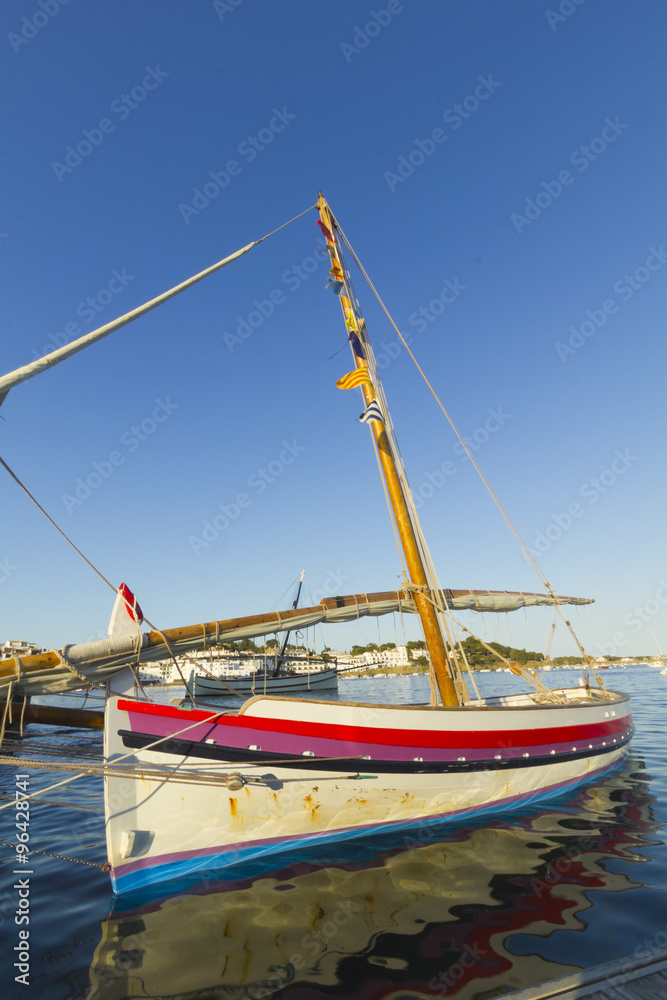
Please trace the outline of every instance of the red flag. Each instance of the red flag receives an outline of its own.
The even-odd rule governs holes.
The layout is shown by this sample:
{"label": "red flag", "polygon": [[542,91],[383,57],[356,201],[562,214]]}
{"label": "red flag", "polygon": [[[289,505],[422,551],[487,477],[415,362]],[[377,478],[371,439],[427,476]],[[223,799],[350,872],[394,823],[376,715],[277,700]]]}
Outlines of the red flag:
{"label": "red flag", "polygon": [[321,220],[317,220],[317,224],[320,228],[327,241],[327,242],[334,243],[333,235],[325,224]]}
{"label": "red flag", "polygon": [[143,620],[143,614],[134,594],[130,590],[125,583],[122,583],[118,589],[122,597],[126,607],[127,612],[134,622],[141,623]]}

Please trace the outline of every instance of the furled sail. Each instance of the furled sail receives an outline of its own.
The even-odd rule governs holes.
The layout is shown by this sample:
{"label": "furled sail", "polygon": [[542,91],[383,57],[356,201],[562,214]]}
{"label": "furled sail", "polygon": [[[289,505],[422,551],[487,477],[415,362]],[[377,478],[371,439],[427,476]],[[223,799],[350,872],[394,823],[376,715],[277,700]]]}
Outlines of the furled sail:
{"label": "furled sail", "polygon": [[[32,695],[64,691],[102,682],[124,667],[168,658],[170,653],[177,656],[198,649],[205,649],[226,642],[268,635],[287,630],[304,629],[318,624],[341,623],[368,616],[379,616],[396,612],[408,614],[416,613],[416,603],[402,592],[389,591],[325,598],[319,605],[190,626],[110,638],[94,642],[67,646],[60,650],[30,656],[9,658],[0,662],[0,694],[14,684],[25,694]],[[593,603],[591,599],[522,592],[459,590],[441,590],[442,598],[449,609],[454,611],[471,610],[479,612],[509,612],[523,607],[561,604],[582,605]]]}

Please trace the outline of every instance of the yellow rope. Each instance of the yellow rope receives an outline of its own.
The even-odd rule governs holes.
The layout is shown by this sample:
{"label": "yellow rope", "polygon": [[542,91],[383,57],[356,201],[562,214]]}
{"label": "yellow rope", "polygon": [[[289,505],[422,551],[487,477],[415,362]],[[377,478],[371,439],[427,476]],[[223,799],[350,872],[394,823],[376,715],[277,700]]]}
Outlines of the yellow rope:
{"label": "yellow rope", "polygon": [[[474,637],[494,656],[506,664],[507,668],[513,673],[520,676],[530,684],[535,687],[541,698],[541,699],[558,703],[561,701],[538,677],[535,673],[532,674],[521,665],[515,661],[511,661],[479,637]],[[457,626],[463,631],[473,635],[470,631],[453,617],[449,611],[444,611],[445,615]],[[427,592],[425,596],[433,605],[437,607],[436,603]]]}

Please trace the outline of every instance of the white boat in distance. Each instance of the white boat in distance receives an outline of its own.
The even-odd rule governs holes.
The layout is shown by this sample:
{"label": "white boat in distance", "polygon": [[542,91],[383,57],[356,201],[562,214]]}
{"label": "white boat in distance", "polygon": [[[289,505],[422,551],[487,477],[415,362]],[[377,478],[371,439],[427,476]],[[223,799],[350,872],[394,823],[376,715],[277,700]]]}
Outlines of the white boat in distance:
{"label": "white boat in distance", "polygon": [[[326,666],[326,661],[318,657],[288,655],[287,648],[291,630],[285,630],[281,644],[271,653],[265,653],[254,659],[255,670],[244,675],[228,674],[224,677],[214,673],[215,662],[210,663],[205,667],[201,659],[197,668],[191,671],[187,686],[188,693],[194,697],[215,696],[269,694],[286,695],[318,691],[334,691],[338,689],[338,675],[336,666]],[[298,607],[306,569],[301,572],[292,606],[292,611]]]}
{"label": "white boat in distance", "polygon": [[303,672],[280,673],[277,677],[264,670],[258,670],[253,673],[239,676],[231,675],[221,675],[217,677],[199,674],[193,667],[188,680],[187,689],[196,697],[226,697],[230,695],[247,695],[274,694],[283,695],[313,691],[336,691],[338,687],[338,674],[335,666]]}
{"label": "white boat in distance", "polygon": [[[506,660],[504,665],[532,685],[532,693],[496,698],[471,698],[465,679],[465,654],[452,613],[457,608],[506,611],[530,605],[554,605],[591,603],[586,599],[558,597],[544,580],[546,595],[442,590],[438,584],[411,495],[375,358],[343,253],[343,244],[355,256],[321,194],[317,206],[331,264],[331,283],[341,305],[355,368],[337,381],[339,389],[361,389],[365,408],[360,419],[370,430],[402,550],[404,581],[398,592],[328,598],[315,607],[180,628],[130,634],[0,666],[0,688],[19,678],[24,691],[48,682],[75,687],[89,676],[106,677],[126,665],[186,650],[214,648],[225,639],[270,634],[317,621],[352,621],[364,615],[408,611],[419,613],[429,653],[432,696],[430,705],[372,704],[259,695],[248,699],[239,710],[164,706],[121,693],[108,698],[105,715],[105,804],[107,849],[113,889],[118,893],[296,847],[446,820],[467,820],[487,810],[513,809],[536,798],[555,795],[605,774],[624,758],[633,730],[628,695],[607,690],[589,659],[584,687],[550,691],[532,672]],[[0,401],[11,387],[84,347],[249,251],[253,243],[155,300],[0,381]],[[473,466],[478,467],[463,438],[455,431]],[[137,609],[125,599],[130,617]]]}

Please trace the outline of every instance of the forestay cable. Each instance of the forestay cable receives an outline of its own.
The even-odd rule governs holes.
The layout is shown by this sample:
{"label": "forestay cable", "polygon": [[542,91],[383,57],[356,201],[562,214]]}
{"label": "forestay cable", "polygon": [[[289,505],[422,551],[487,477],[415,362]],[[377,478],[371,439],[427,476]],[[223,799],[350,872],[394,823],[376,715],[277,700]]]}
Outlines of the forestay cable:
{"label": "forestay cable", "polygon": [[480,467],[466,441],[459,431],[415,357],[390,313],[332,212],[332,218],[342,239],[382,309],[447,420],[502,516],[518,543],[531,567],[554,600],[556,607],[556,612],[564,623],[581,652],[585,662],[600,686],[604,688],[602,679],[592,666],[591,658],[586,654],[570,622],[562,613],[556,595],[542,570]]}

